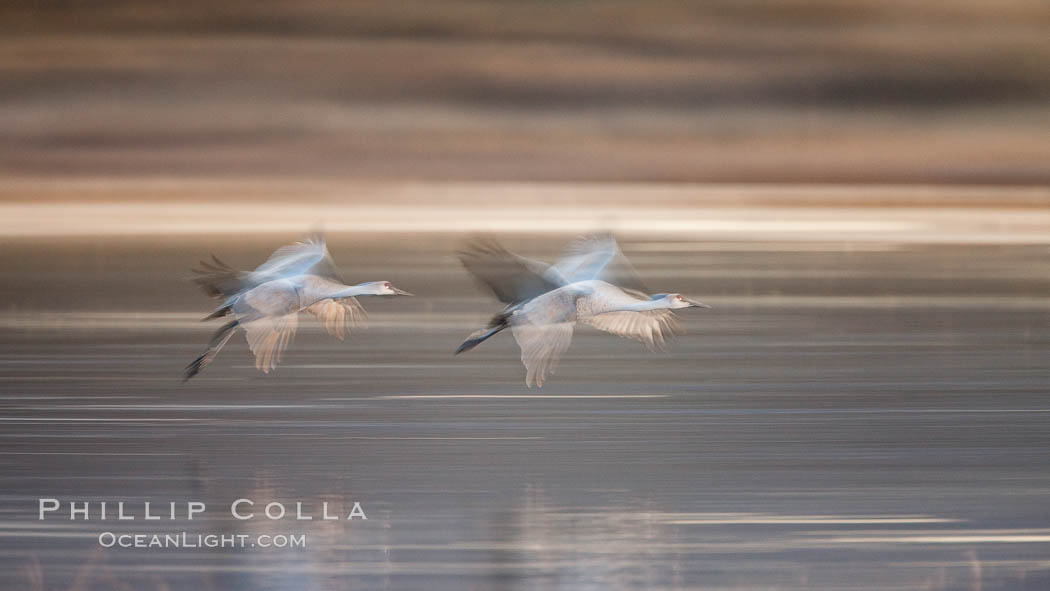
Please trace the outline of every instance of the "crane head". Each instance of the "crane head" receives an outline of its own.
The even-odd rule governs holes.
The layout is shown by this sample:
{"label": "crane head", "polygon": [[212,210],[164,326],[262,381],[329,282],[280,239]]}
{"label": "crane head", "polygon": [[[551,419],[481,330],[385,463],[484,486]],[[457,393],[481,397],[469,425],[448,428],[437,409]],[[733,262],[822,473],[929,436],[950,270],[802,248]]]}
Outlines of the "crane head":
{"label": "crane head", "polygon": [[691,307],[704,308],[711,308],[706,304],[690,299],[678,293],[671,293],[669,294],[657,294],[651,297],[654,300],[664,300],[668,308],[673,309],[687,308]]}
{"label": "crane head", "polygon": [[366,284],[369,295],[384,295],[388,296],[397,295],[410,296],[415,295],[411,293],[393,286],[389,281],[377,281]]}

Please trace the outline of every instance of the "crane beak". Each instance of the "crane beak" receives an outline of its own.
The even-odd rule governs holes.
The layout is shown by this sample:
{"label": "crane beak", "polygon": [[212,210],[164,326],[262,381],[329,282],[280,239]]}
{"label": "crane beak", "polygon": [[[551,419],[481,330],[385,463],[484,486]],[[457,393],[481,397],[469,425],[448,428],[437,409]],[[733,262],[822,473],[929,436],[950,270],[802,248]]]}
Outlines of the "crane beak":
{"label": "crane beak", "polygon": [[686,301],[689,305],[691,307],[710,309],[712,306],[690,299],[686,299]]}
{"label": "crane beak", "polygon": [[413,296],[414,294],[411,293],[400,289],[395,287],[391,288],[395,295]]}

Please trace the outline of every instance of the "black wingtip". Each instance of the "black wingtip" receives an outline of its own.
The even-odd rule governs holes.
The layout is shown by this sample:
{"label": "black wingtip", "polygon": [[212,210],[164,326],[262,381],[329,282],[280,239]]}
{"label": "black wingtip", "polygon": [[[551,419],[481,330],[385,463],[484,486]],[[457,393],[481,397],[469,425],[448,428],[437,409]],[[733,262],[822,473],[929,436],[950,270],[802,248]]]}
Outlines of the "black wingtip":
{"label": "black wingtip", "polygon": [[217,309],[208,315],[201,319],[201,323],[212,319],[219,318],[226,316],[232,313],[232,306],[226,305],[228,306],[223,306]]}
{"label": "black wingtip", "polygon": [[206,355],[201,355],[185,367],[183,374],[182,381],[183,385],[198,374],[199,374],[203,366]]}

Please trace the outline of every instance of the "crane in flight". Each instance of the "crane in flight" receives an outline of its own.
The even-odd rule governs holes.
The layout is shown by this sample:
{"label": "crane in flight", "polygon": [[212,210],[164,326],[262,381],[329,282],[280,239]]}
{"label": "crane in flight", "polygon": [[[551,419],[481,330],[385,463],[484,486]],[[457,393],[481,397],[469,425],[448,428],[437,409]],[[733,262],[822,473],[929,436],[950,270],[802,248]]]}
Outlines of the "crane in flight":
{"label": "crane in flight", "polygon": [[584,235],[571,243],[553,265],[509,252],[493,240],[476,240],[459,253],[461,262],[480,284],[488,288],[505,306],[485,327],[471,334],[457,349],[456,354],[467,352],[506,328],[510,329],[521,350],[521,359],[526,369],[526,386],[541,386],[556,369],[561,355],[569,348],[575,324],[579,322],[618,336],[642,342],[652,351],[665,350],[669,339],[683,333],[673,310],[692,307],[705,308],[710,307],[677,293],[649,294],[610,233]]}
{"label": "crane in flight", "polygon": [[215,332],[204,352],[184,369],[183,381],[189,380],[210,364],[238,329],[243,329],[258,370],[268,374],[279,363],[283,350],[287,347],[297,330],[299,312],[308,312],[323,323],[328,333],[342,340],[351,328],[362,325],[366,314],[356,297],[361,296],[413,295],[385,281],[373,281],[351,286],[344,284],[328,250],[323,235],[316,233],[292,244],[280,247],[261,265],[252,271],[241,271],[231,268],[213,255],[211,261],[202,261],[192,280],[212,297],[221,300],[221,304],[203,320],[234,317]]}

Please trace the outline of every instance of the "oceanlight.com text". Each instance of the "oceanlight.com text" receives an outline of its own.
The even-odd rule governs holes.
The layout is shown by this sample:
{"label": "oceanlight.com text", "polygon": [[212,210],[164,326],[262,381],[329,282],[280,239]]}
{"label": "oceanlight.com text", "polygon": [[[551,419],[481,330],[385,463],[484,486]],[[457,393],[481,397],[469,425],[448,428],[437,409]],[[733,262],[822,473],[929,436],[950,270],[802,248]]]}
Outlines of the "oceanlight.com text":
{"label": "oceanlight.com text", "polygon": [[269,548],[307,548],[307,534],[262,534],[258,535],[242,534],[193,534],[186,532],[159,534],[141,533],[134,534],[110,532],[102,532],[98,537],[98,544],[105,548],[165,549]]}

